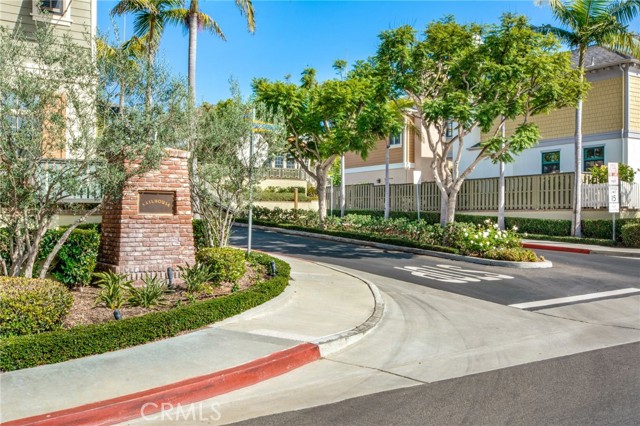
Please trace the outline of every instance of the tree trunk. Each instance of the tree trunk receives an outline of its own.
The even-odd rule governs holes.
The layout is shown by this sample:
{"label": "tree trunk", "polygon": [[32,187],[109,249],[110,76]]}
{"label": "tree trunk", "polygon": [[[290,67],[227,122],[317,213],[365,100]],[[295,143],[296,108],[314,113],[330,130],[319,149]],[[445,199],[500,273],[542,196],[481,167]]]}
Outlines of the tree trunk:
{"label": "tree trunk", "polygon": [[447,221],[446,222],[447,216],[447,207],[448,203],[447,202],[448,198],[446,193],[442,188],[440,192],[441,196],[441,200],[440,217],[440,225],[444,227],[446,225]]}
{"label": "tree trunk", "polygon": [[86,218],[100,209],[102,205],[102,202],[95,207],[87,212],[82,216],[73,224],[65,231],[54,247],[51,252],[48,256],[43,264],[42,268],[40,272],[39,278],[44,279],[53,260],[57,254],[60,249],[64,244],[67,240],[73,230],[77,228],[81,223],[85,222]]}
{"label": "tree trunk", "polygon": [[45,222],[41,224],[36,233],[35,239],[32,241],[30,247],[28,248],[29,254],[27,258],[27,262],[24,271],[24,277],[31,278],[33,274],[33,270],[39,251],[40,243],[43,237],[47,230],[51,220],[50,220],[45,220]]}
{"label": "tree trunk", "polygon": [[448,195],[448,199],[446,204],[447,208],[446,216],[446,220],[445,224],[453,223],[455,220],[455,214],[456,206],[458,191],[454,186]]}
{"label": "tree trunk", "polygon": [[197,38],[198,24],[197,15],[191,12],[189,16],[189,37],[188,60],[188,83],[193,102],[195,103],[196,89],[196,60]]}
{"label": "tree trunk", "polygon": [[[575,237],[582,237],[581,224],[582,176],[583,155],[582,142],[582,118],[583,102],[581,97],[578,102],[575,119],[575,165],[572,225],[572,230],[571,235]],[[584,57],[587,46],[580,46],[578,67],[580,71],[580,82],[582,83],[584,79]]]}
{"label": "tree trunk", "polygon": [[326,216],[326,189],[327,179],[324,172],[319,164],[316,168],[317,180],[317,188],[319,208],[319,218],[321,226],[324,227]]}

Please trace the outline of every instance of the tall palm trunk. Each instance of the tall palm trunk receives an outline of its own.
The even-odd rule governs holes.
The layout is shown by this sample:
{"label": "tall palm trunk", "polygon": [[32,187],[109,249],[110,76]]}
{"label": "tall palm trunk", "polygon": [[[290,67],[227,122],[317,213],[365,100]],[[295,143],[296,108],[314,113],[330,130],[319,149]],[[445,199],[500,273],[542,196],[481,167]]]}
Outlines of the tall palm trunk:
{"label": "tall palm trunk", "polygon": [[[582,237],[581,226],[581,213],[582,191],[582,169],[583,159],[582,136],[582,122],[583,100],[581,95],[576,109],[575,124],[575,166],[573,204],[572,231],[572,236],[578,237]],[[584,82],[584,58],[587,45],[580,45],[579,49],[578,68],[580,72],[580,83]]]}
{"label": "tall palm trunk", "polygon": [[188,63],[188,84],[193,101],[195,104],[196,84],[196,58],[197,40],[198,22],[198,18],[196,14],[190,12],[189,19],[189,40]]}

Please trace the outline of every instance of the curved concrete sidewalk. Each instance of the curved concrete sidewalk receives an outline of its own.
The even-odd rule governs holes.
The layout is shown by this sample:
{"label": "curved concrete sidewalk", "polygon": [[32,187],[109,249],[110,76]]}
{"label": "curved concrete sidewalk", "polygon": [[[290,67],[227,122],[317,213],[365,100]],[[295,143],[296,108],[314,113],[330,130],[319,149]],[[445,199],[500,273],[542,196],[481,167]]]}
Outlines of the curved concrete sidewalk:
{"label": "curved concrete sidewalk", "polygon": [[271,378],[318,359],[325,354],[337,351],[354,342],[375,327],[381,319],[384,306],[376,287],[371,283],[332,267],[290,258],[282,258],[292,265],[292,281],[283,294],[267,304],[233,318],[185,335],[132,348],[46,366],[0,374],[0,419],[3,425],[93,425],[112,424],[160,411],[163,404],[184,404],[205,399]]}

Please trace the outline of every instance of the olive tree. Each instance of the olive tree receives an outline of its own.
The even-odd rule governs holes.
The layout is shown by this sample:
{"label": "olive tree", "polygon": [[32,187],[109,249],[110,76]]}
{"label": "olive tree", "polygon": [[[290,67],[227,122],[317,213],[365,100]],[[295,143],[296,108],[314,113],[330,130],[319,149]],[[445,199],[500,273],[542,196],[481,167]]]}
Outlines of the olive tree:
{"label": "olive tree", "polygon": [[244,101],[234,82],[231,89],[232,97],[215,105],[204,104],[198,111],[197,137],[192,158],[191,176],[192,190],[194,197],[194,212],[200,215],[203,221],[206,244],[210,246],[227,246],[229,239],[232,225],[237,214],[245,210],[248,205],[250,185],[257,183],[265,177],[267,159],[274,154],[281,152],[285,138],[285,128],[279,115],[267,111],[264,105],[253,101]]}
{"label": "olive tree", "polygon": [[[127,88],[125,101],[118,107],[121,92],[118,83],[124,80],[121,72],[133,72],[134,68],[117,66],[104,55],[94,56],[91,48],[77,45],[68,34],[55,33],[52,27],[44,25],[26,33],[19,28],[12,32],[0,28],[0,162],[0,274],[32,276],[43,236],[60,210],[68,208],[71,201],[92,201],[79,214],[78,219],[67,229],[42,265],[40,276],[44,278],[53,259],[72,231],[90,215],[99,211],[105,201],[118,198],[127,180],[156,166],[162,157],[166,145],[184,140],[188,98],[185,85],[171,79],[161,66],[141,66],[144,75],[123,77],[132,84]],[[149,81],[156,103],[151,107],[144,103]],[[134,168],[127,166],[135,162],[141,166]]]}
{"label": "olive tree", "polygon": [[[560,47],[555,37],[538,33],[533,30],[525,17],[505,14],[498,25],[486,27],[474,24],[460,24],[450,17],[429,24],[420,38],[411,26],[404,26],[381,33],[375,61],[380,78],[388,77],[396,97],[407,97],[412,101],[433,158],[431,167],[442,198],[441,225],[454,221],[457,196],[464,181],[482,160],[512,162],[519,153],[536,145],[539,138],[539,131],[531,117],[563,106],[575,106],[584,88],[571,64],[569,53],[559,51]],[[473,154],[465,148],[465,139],[476,129],[491,133],[478,146],[477,154]],[[509,120],[516,129],[505,137],[499,134],[500,126]],[[475,155],[466,168],[461,169],[461,160],[464,153]],[[448,126],[453,126],[453,137],[446,136]]]}

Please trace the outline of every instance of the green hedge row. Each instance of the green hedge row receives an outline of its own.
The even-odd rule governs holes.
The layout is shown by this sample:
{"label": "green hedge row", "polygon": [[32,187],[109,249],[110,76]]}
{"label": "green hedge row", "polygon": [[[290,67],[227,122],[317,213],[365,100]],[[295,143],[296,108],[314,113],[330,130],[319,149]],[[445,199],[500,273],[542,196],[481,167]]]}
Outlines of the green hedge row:
{"label": "green hedge row", "polygon": [[60,362],[68,360],[121,349],[173,336],[186,331],[194,330],[240,313],[263,303],[280,294],[288,284],[291,266],[284,262],[261,253],[252,253],[251,260],[266,266],[273,260],[276,262],[277,272],[275,277],[259,283],[244,291],[233,293],[228,296],[182,306],[169,311],[152,313],[139,317],[129,318],[119,321],[76,327],[72,329],[27,336],[12,337],[0,340],[0,370],[9,371]]}
{"label": "green hedge row", "polygon": [[[505,217],[505,224],[507,228],[517,227],[519,233],[563,237],[571,237],[571,220],[543,219],[512,217]],[[611,240],[612,234],[612,220],[584,219],[582,223],[583,238],[592,239]],[[464,222],[478,224],[488,219],[497,222],[497,215],[473,215],[457,214],[455,218],[456,222]],[[629,223],[640,223],[640,219],[617,219],[616,224],[616,240],[622,242],[622,227]],[[429,223],[439,223],[440,214],[436,212],[421,212],[421,219]],[[417,212],[390,212],[391,218],[407,218],[417,220]],[[359,214],[383,217],[383,211],[348,210],[346,214]],[[340,210],[333,210],[333,215],[340,216]],[[588,243],[583,239],[579,239],[579,242]]]}
{"label": "green hedge row", "polygon": [[[434,246],[420,243],[410,240],[394,237],[380,236],[356,232],[352,232],[332,230],[323,230],[307,227],[289,224],[277,224],[270,222],[256,220],[252,222],[257,225],[274,226],[284,229],[294,230],[333,236],[346,238],[350,238],[380,243],[435,251],[456,254],[460,253],[458,249],[442,246]],[[238,222],[247,222],[243,220],[238,220]]]}

